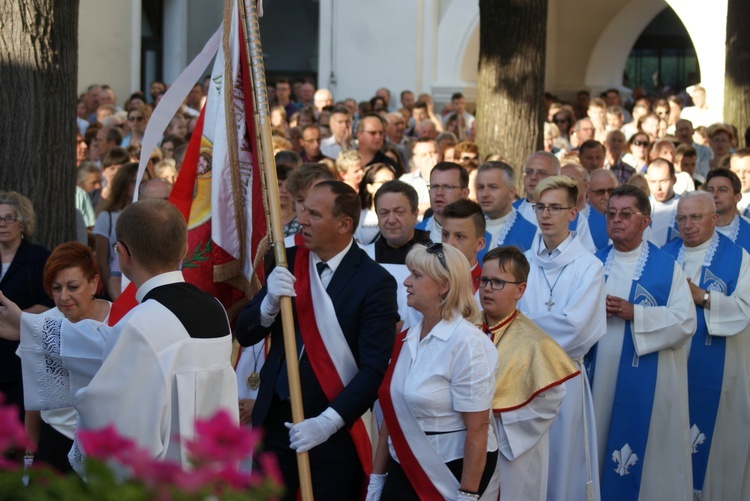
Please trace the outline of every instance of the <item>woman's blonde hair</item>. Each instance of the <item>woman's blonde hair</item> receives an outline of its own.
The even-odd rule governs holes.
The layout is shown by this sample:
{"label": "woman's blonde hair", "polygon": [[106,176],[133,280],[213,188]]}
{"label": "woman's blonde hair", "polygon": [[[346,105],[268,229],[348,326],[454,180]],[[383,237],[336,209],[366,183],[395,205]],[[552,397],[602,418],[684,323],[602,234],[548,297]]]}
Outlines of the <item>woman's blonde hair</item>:
{"label": "woman's blonde hair", "polygon": [[464,255],[454,247],[447,244],[431,244],[430,249],[434,246],[442,246],[442,253],[445,260],[445,267],[441,262],[437,253],[428,251],[428,246],[417,244],[411,249],[406,258],[406,266],[410,269],[418,269],[442,286],[447,286],[448,290],[440,306],[441,317],[445,320],[450,320],[456,310],[466,319],[472,322],[479,317],[479,310],[473,292],[470,267],[468,261]]}

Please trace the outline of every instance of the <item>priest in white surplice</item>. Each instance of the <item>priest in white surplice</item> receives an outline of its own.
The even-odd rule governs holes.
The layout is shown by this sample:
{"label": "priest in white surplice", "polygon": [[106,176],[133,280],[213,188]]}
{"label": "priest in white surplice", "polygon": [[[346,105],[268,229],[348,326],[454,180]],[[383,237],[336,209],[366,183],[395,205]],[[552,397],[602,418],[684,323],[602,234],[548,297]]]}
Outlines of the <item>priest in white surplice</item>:
{"label": "priest in white surplice", "polygon": [[750,258],[748,253],[715,230],[718,218],[712,195],[700,190],[683,195],[678,205],[676,219],[682,237],[663,248],[685,269],[697,313],[697,327],[695,335],[688,344],[688,387],[692,446],[693,484],[697,500],[750,500],[750,426],[750,373],[748,369],[748,351],[750,319]]}
{"label": "priest in white surplice", "polygon": [[567,394],[563,400],[561,411],[550,429],[550,463],[547,500],[576,500],[599,499],[598,465],[593,405],[587,377],[583,368],[583,357],[606,332],[605,287],[602,263],[585,248],[567,225],[576,217],[577,183],[566,176],[553,176],[542,181],[535,189],[535,209],[540,230],[531,249],[525,254],[531,265],[527,290],[517,307],[563,347],[582,373],[566,383]]}
{"label": "priest in white surplice", "polygon": [[[185,282],[178,267],[187,252],[187,226],[181,213],[167,201],[154,199],[130,204],[118,217],[116,231],[118,238],[115,249],[123,272],[137,287],[138,304],[111,328],[86,319],[74,324],[66,320],[46,317],[39,322],[36,315],[21,312],[0,293],[0,313],[6,322],[17,328],[22,324],[19,353],[25,365],[38,363],[38,379],[23,381],[37,388],[41,410],[74,405],[79,415],[79,427],[92,430],[114,425],[120,434],[135,441],[155,458],[177,461],[189,467],[188,455],[180,440],[193,438],[195,418],[208,418],[219,410],[226,410],[238,422],[238,394],[234,371],[230,363],[232,344],[230,326],[224,309],[216,299]],[[75,444],[70,456],[71,463],[80,473],[82,465],[80,452]]]}
{"label": "priest in white surplice", "polygon": [[480,326],[498,348],[498,368],[492,407],[498,430],[499,451],[498,462],[502,500],[544,501],[547,497],[547,483],[549,464],[549,428],[557,416],[566,393],[565,382],[579,374],[579,370],[561,347],[522,313],[516,309],[518,299],[524,295],[530,264],[518,248],[506,246],[490,250],[484,258],[479,290],[484,322]]}
{"label": "priest in white surplice", "polygon": [[695,309],[685,275],[673,258],[649,242],[643,241],[643,233],[650,223],[650,205],[647,195],[634,185],[622,185],[612,192],[607,213],[607,230],[613,244],[596,254],[604,262],[606,282],[607,333],[592,350],[590,374],[594,401],[603,500],[646,500],[665,499],[686,501],[692,499],[692,479],[687,381],[687,353],[685,345],[695,330]]}

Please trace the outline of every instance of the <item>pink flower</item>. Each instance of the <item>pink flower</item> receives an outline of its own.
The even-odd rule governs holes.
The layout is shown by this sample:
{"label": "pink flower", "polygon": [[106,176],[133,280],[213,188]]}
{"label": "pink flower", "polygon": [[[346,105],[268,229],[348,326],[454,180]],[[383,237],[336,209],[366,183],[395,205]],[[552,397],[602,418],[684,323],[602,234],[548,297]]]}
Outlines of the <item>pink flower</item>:
{"label": "pink flower", "polygon": [[236,462],[248,456],[260,439],[260,431],[240,426],[226,410],[221,410],[208,420],[196,420],[195,427],[196,439],[187,441],[186,446],[196,464],[203,464],[207,462],[215,462],[226,464]]}
{"label": "pink flower", "polygon": [[0,406],[0,452],[6,452],[16,449],[20,449],[24,450],[29,447],[30,443],[25,431],[24,424],[19,420],[18,406],[12,405],[4,405]]}
{"label": "pink flower", "polygon": [[256,475],[254,471],[252,482],[254,486],[257,485],[256,481],[261,482],[267,479],[280,486],[284,484],[283,478],[279,469],[276,457],[268,453],[260,453],[255,459],[260,468],[262,475]]}
{"label": "pink flower", "polygon": [[102,460],[115,459],[127,464],[129,459],[137,449],[134,441],[121,436],[113,425],[97,430],[89,430],[79,429],[77,432],[77,439],[82,449],[87,456]]}

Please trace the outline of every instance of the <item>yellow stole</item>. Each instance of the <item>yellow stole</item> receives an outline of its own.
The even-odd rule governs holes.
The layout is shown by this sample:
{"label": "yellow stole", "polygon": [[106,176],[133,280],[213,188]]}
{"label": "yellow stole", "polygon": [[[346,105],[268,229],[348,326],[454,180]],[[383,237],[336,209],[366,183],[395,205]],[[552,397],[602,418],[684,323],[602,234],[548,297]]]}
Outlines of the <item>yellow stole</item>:
{"label": "yellow stole", "polygon": [[498,350],[499,361],[493,405],[493,412],[505,412],[523,407],[539,394],[574,377],[580,373],[565,351],[548,335],[522,313],[517,310],[494,326],[479,325],[491,338]]}

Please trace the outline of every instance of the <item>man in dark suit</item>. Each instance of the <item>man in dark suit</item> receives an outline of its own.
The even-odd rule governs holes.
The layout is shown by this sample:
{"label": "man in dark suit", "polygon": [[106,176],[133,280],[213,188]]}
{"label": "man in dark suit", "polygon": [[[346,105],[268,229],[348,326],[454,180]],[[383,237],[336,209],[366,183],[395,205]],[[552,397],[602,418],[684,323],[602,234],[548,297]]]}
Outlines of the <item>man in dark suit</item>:
{"label": "man in dark suit", "polygon": [[[236,332],[240,345],[251,346],[271,334],[271,348],[260,376],[260,389],[252,416],[253,423],[265,429],[264,449],[276,455],[287,488],[286,499],[295,499],[298,482],[295,452],[309,451],[314,495],[318,499],[356,499],[361,495],[364,469],[369,470],[370,459],[355,439],[362,436],[361,417],[373,404],[391,353],[398,317],[396,299],[396,283],[392,276],[370,258],[352,241],[361,210],[358,196],[352,188],[339,181],[324,181],[312,188],[305,200],[299,219],[304,246],[287,249],[290,271],[277,266],[269,276],[266,285],[238,317]],[[277,318],[280,296],[293,296],[293,300],[304,413],[307,419],[293,426],[289,425],[291,418],[281,319]],[[327,350],[325,346],[345,347],[344,367],[349,360],[349,373],[344,375],[338,368],[342,366],[340,350]],[[339,364],[329,364],[331,359],[337,359]],[[328,371],[335,365],[333,378]],[[331,336],[331,331],[337,331],[339,337]],[[326,306],[330,314],[324,316]]]}

